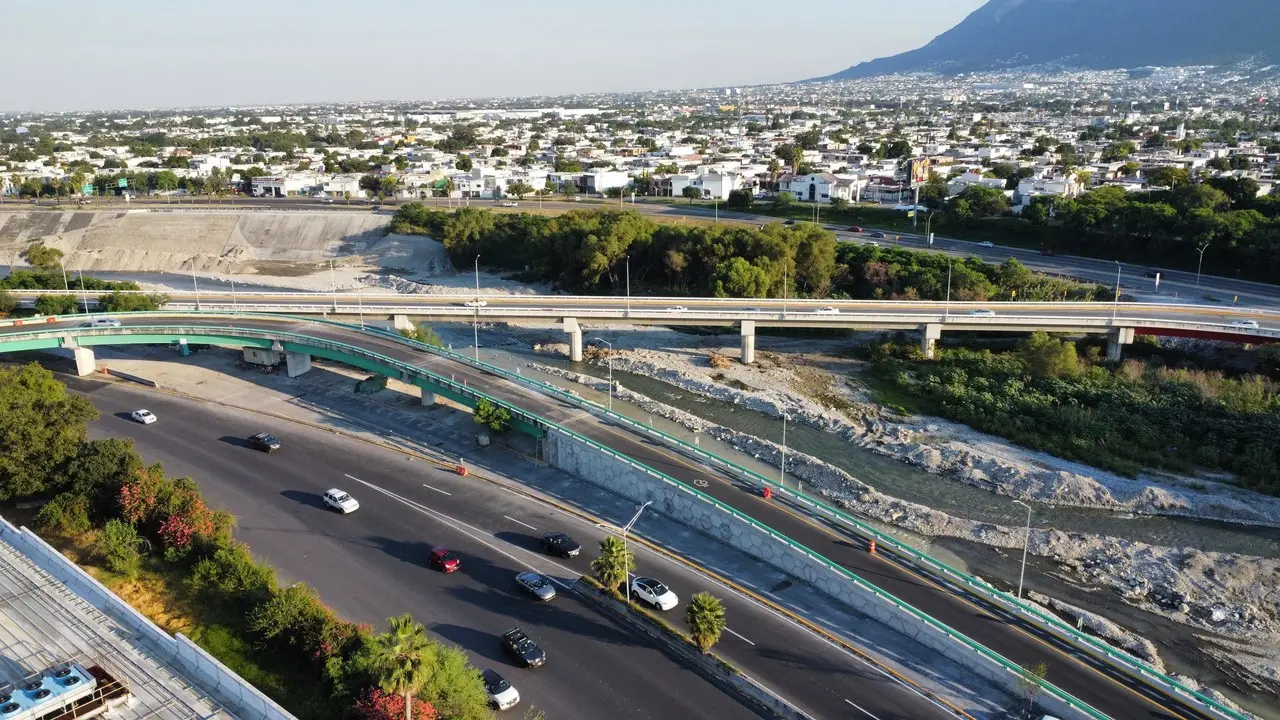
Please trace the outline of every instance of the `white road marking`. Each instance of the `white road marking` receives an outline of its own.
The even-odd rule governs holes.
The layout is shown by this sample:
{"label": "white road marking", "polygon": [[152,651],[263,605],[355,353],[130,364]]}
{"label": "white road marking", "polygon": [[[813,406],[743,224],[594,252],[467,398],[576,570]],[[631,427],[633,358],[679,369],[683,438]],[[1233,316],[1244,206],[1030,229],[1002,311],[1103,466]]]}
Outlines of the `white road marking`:
{"label": "white road marking", "polygon": [[846,697],[845,701],[846,703],[862,712],[867,716],[875,720],[879,720],[879,718],[865,709],[849,700]]}
{"label": "white road marking", "polygon": [[737,632],[726,626],[724,630],[753,646],[757,645],[756,644]]}
{"label": "white road marking", "polygon": [[535,531],[538,529],[533,526],[519,520],[506,515],[502,516],[511,521],[521,525]]}
{"label": "white road marking", "polygon": [[[570,585],[546,573],[541,573],[541,569],[524,561],[483,537],[492,535],[469,524],[373,484],[348,475],[350,479],[397,501],[423,514],[435,517],[456,530],[512,560],[527,569],[544,575],[553,582],[566,589],[571,589]],[[580,574],[552,560],[539,556],[540,560],[556,567],[572,578]]]}
{"label": "white road marking", "polygon": [[423,483],[422,486],[450,497],[452,493],[445,491],[427,484]]}

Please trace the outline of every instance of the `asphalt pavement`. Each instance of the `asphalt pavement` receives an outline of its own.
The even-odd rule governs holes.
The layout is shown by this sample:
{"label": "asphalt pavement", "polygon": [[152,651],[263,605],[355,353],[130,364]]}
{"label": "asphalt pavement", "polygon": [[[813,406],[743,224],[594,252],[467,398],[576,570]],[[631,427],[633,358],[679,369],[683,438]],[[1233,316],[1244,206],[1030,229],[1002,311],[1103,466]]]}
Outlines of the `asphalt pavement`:
{"label": "asphalt pavement", "polygon": [[[162,461],[169,473],[194,477],[213,504],[228,507],[239,519],[237,535],[289,579],[308,582],[345,618],[373,622],[408,610],[435,634],[468,650],[478,666],[496,668],[520,690],[526,707],[531,701],[554,718],[728,718],[753,716],[752,712],[653,646],[647,639],[592,609],[566,590],[576,576],[587,573],[594,548],[608,531],[493,484],[459,477],[399,453],[282,420],[238,412],[210,404],[94,380],[66,378],[70,387],[89,396],[102,413],[90,434],[132,437],[147,461]],[[666,558],[635,547],[641,571],[661,578],[682,600],[668,618],[681,625],[683,604],[696,592],[707,590],[724,599],[730,625],[716,650],[749,675],[817,718],[927,719],[951,716],[918,694],[767,609]],[[498,647],[499,633],[518,623],[548,651],[548,665],[533,671],[517,669]],[[513,584],[515,572],[533,569],[554,579],[560,596],[548,604],[538,603]],[[538,549],[538,537],[551,530],[569,531],[585,546],[582,555],[572,559],[549,558]],[[439,543],[462,554],[462,570],[449,576],[425,567],[426,550]],[[346,490],[360,501],[361,509],[345,517],[325,509],[319,497],[330,486]],[[246,448],[242,438],[265,429],[282,439],[283,449],[271,456]],[[147,427],[128,420],[129,413],[143,405],[160,419]]]}

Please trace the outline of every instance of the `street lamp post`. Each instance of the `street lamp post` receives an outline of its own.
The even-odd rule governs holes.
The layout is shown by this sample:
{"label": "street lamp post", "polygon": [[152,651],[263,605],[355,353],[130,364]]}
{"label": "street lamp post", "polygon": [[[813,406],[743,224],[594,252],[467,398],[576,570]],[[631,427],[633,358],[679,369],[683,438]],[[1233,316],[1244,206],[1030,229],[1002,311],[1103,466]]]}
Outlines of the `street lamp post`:
{"label": "street lamp post", "polygon": [[948,269],[946,297],[944,308],[944,318],[949,318],[949,301],[951,289],[952,262],[949,260]]}
{"label": "street lamp post", "polygon": [[629,263],[629,255],[625,256],[626,278],[626,314],[629,318],[630,312],[630,286]]}
{"label": "street lamp post", "polygon": [[785,472],[786,450],[786,438],[787,416],[785,412],[782,413],[782,440],[781,447],[780,470],[780,484],[785,488]]}
{"label": "street lamp post", "polygon": [[927,217],[926,224],[926,236],[925,240],[927,246],[931,247],[932,245],[931,220],[934,215],[936,211],[930,213]]}
{"label": "street lamp post", "polygon": [[614,389],[614,385],[612,376],[613,366],[613,355],[612,344],[608,341],[596,336],[595,340],[607,345],[609,349],[608,366],[608,381],[609,385],[608,404],[608,410],[612,412],[612,400]]}
{"label": "street lamp post", "polygon": [[238,302],[236,297],[235,288],[234,277],[230,278],[231,287],[231,291],[233,302],[233,312],[238,314]]}
{"label": "street lamp post", "polygon": [[641,514],[654,501],[647,501],[639,507],[635,514],[630,520],[622,529],[621,536],[624,548],[624,553],[623,557],[626,579],[624,591],[629,605],[631,604],[631,593],[630,586],[631,572],[628,552],[627,549],[627,534],[638,520]]}
{"label": "street lamp post", "polygon": [[474,306],[473,337],[474,356],[475,360],[479,361],[478,350],[478,317],[480,302],[480,290],[478,274],[478,261],[480,256],[477,254],[475,258],[475,280],[476,294]]}
{"label": "street lamp post", "polygon": [[197,311],[201,311],[201,306],[197,279],[194,259],[192,265],[192,271],[193,287],[195,292],[196,306]]}
{"label": "street lamp post", "polygon": [[1017,599],[1021,600],[1025,575],[1027,554],[1029,542],[1030,523],[1032,512],[1031,506],[1019,500],[1014,500],[1013,502],[1026,508],[1027,512],[1026,530],[1024,536],[1024,543],[1020,575],[1017,595]]}
{"label": "street lamp post", "polygon": [[334,262],[332,258],[329,260],[331,280],[331,292],[333,309],[336,314],[338,308],[338,304],[336,294],[336,282],[334,270]]}
{"label": "street lamp post", "polygon": [[81,289],[81,293],[84,311],[85,314],[89,314],[87,292],[85,291],[82,268],[78,268],[78,272]]}
{"label": "street lamp post", "polygon": [[1120,261],[1116,261],[1117,267],[1117,276],[1113,307],[1113,321],[1116,320],[1118,311],[1118,304],[1120,297],[1121,272],[1122,266]]}
{"label": "street lamp post", "polygon": [[1210,243],[1209,242],[1205,242],[1197,248],[1199,255],[1199,259],[1197,268],[1196,285],[1198,288],[1200,285],[1201,270],[1202,266],[1204,253]]}

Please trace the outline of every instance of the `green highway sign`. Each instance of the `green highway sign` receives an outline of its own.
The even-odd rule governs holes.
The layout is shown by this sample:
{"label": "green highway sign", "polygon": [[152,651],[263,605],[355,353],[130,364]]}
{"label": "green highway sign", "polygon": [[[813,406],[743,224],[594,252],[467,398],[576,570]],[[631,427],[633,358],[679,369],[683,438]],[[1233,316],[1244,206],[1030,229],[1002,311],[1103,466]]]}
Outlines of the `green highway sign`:
{"label": "green highway sign", "polygon": [[125,178],[119,178],[116,185],[120,188],[124,188],[128,187],[128,180]]}
{"label": "green highway sign", "polygon": [[94,194],[94,186],[91,184],[85,184],[82,188],[82,194],[89,195]]}

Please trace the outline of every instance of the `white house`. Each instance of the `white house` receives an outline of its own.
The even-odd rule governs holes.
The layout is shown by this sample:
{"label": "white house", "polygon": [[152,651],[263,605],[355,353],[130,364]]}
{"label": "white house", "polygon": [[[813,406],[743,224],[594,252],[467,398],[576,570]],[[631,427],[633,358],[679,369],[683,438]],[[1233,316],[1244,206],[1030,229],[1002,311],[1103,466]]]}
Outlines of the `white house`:
{"label": "white house", "polygon": [[736,173],[707,173],[694,178],[690,184],[701,189],[704,198],[711,199],[727,200],[731,192],[744,186],[744,177]]}
{"label": "white house", "polygon": [[1014,196],[1014,209],[1016,213],[1030,204],[1033,197],[1046,195],[1055,196],[1075,197],[1080,194],[1082,187],[1073,175],[1042,178],[1028,178],[1020,181]]}
{"label": "white house", "polygon": [[315,178],[311,176],[271,176],[255,177],[251,179],[251,194],[256,197],[283,197],[305,193],[317,184]]}
{"label": "white house", "polygon": [[779,192],[791,192],[797,200],[804,202],[816,202],[829,203],[834,189],[839,181],[835,175],[830,173],[813,173],[809,174],[779,179]]}

